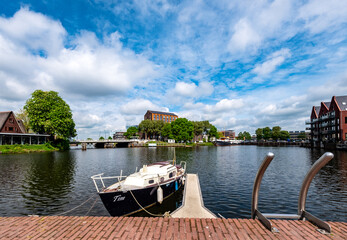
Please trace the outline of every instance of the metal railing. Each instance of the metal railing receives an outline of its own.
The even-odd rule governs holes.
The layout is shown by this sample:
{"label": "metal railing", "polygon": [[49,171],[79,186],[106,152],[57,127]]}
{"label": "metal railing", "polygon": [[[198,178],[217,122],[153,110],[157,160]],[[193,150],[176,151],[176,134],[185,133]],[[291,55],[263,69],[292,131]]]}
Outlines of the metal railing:
{"label": "metal railing", "polygon": [[330,225],[309,213],[305,209],[307,194],[310,184],[312,180],[318,171],[330,161],[334,156],[331,152],[327,152],[320,157],[313,165],[305,177],[300,191],[298,203],[298,214],[277,214],[261,213],[258,208],[258,198],[261,181],[264,174],[267,168],[273,159],[275,154],[269,152],[265,157],[261,165],[258,170],[253,186],[252,201],[251,215],[252,219],[258,218],[263,225],[270,231],[278,231],[277,229],[273,228],[271,223],[268,218],[291,219],[295,219],[299,220],[306,219],[315,224],[320,228],[330,233],[331,229]]}
{"label": "metal railing", "polygon": [[[109,176],[107,177],[101,176],[105,173],[101,173],[96,175],[91,176],[91,177],[93,181],[95,186],[98,193],[102,190],[106,188],[104,181],[106,179],[115,179],[119,180],[115,183],[113,184],[119,183],[123,180],[122,179],[126,178],[128,176],[122,176],[122,169],[120,175],[121,176]],[[101,182],[102,186],[100,189],[97,183],[97,179],[98,180]]]}

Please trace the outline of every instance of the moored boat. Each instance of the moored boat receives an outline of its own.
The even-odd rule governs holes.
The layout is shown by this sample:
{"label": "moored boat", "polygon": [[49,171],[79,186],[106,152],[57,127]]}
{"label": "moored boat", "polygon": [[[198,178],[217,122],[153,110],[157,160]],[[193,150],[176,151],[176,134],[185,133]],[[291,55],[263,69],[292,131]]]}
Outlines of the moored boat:
{"label": "moored boat", "polygon": [[[158,162],[149,165],[145,165],[138,171],[128,176],[122,176],[122,170],[120,176],[108,177],[104,177],[102,173],[91,177],[93,180],[99,195],[105,207],[111,216],[127,216],[161,202],[173,194],[184,185],[186,171],[186,164],[183,160],[179,165],[176,165],[174,161]],[[105,187],[104,179],[117,179],[117,182],[107,187]],[[99,180],[103,187],[100,189],[97,184],[97,180]]]}

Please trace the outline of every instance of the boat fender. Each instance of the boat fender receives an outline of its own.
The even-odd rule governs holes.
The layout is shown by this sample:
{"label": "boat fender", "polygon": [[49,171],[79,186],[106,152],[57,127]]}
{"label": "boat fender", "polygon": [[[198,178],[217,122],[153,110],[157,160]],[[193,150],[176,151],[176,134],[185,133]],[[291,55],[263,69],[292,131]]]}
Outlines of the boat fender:
{"label": "boat fender", "polygon": [[175,181],[175,189],[177,192],[178,188],[178,183],[179,182]]}
{"label": "boat fender", "polygon": [[161,187],[159,186],[157,190],[157,202],[159,202],[161,204],[163,201],[163,191]]}
{"label": "boat fender", "polygon": [[182,185],[186,184],[185,183],[185,177],[182,177]]}

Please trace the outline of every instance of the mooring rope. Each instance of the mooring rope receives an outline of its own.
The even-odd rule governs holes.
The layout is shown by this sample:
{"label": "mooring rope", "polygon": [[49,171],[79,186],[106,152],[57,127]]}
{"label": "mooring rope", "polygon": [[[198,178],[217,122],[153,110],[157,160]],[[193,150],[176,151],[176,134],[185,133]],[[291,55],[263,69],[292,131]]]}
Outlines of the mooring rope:
{"label": "mooring rope", "polygon": [[[70,212],[80,207],[86,203],[93,198],[96,194],[97,193],[95,193],[90,196],[92,197],[90,197],[85,201],[79,205],[67,211],[57,214],[51,215],[54,216],[59,216]],[[97,198],[96,199],[94,203],[92,207],[94,207],[95,202],[96,202]],[[89,212],[89,211],[92,209],[89,209],[88,214]]]}
{"label": "mooring rope", "polygon": [[155,214],[151,213],[148,211],[139,203],[134,195],[130,189],[129,191],[134,199],[136,203],[137,203],[140,208],[150,215],[156,217],[171,217],[171,216],[169,212],[165,212],[164,214],[158,215],[160,214]]}
{"label": "mooring rope", "polygon": [[88,216],[89,213],[93,208],[98,198],[95,198],[95,200],[91,207],[85,215]]}

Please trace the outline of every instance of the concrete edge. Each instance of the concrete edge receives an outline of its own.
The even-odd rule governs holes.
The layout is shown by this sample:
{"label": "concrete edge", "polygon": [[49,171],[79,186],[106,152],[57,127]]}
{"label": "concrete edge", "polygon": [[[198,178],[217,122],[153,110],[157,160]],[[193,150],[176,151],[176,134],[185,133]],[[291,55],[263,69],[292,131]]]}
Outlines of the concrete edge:
{"label": "concrete edge", "polygon": [[198,173],[197,175],[196,173],[197,177],[198,186],[200,197],[201,205],[203,208],[204,209],[208,212],[213,216],[216,218],[217,218],[217,216],[207,208],[204,206],[204,202],[203,201],[201,189],[200,184]]}
{"label": "concrete edge", "polygon": [[171,215],[175,214],[177,212],[182,208],[185,206],[185,202],[186,190],[187,188],[186,187],[187,173],[185,173],[184,178],[185,176],[184,189],[183,194],[182,205],[171,213],[169,214]]}
{"label": "concrete edge", "polygon": [[[200,184],[198,173],[196,173],[197,177],[198,188],[200,199],[201,204],[202,208],[206,210],[208,212],[213,216],[216,218],[218,217],[212,212],[204,206]],[[186,184],[185,182],[183,196],[182,205],[170,214],[170,215],[174,215],[177,212],[182,208],[185,206],[185,201],[186,191],[187,187],[186,189]],[[187,173],[185,176],[187,180]]]}

